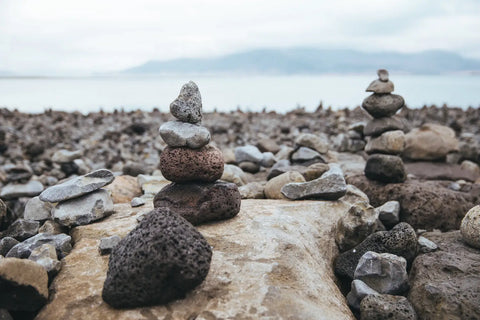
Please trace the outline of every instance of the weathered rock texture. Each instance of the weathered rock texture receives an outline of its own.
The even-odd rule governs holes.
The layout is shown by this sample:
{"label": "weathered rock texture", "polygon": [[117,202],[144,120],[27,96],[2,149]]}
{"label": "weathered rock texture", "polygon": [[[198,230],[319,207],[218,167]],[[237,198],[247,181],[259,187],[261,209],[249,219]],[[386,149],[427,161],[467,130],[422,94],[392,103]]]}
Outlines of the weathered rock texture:
{"label": "weathered rock texture", "polygon": [[131,308],[165,304],[174,300],[184,298],[186,293],[202,283],[209,271],[212,252],[210,246],[202,235],[189,223],[173,211],[167,208],[157,208],[145,216],[138,226],[133,230],[114,247],[110,256],[108,272],[103,288],[102,297],[108,304],[116,308]]}
{"label": "weathered rock texture", "polygon": [[171,208],[192,224],[196,225],[207,222],[232,218],[240,212],[241,196],[236,185],[232,183],[218,182],[213,183],[200,183],[182,184],[172,183],[161,190],[154,198],[154,206],[157,207]]}
{"label": "weathered rock texture", "polygon": [[416,229],[428,229],[426,230],[439,229],[445,231],[459,228],[462,219],[467,211],[478,203],[479,197],[472,191],[468,193],[454,191],[443,186],[437,182],[427,181],[408,180],[401,184],[385,184],[378,182],[369,180],[362,175],[348,177],[347,182],[356,186],[368,195],[371,205],[376,207],[381,205],[390,200],[397,200],[400,204],[400,220],[408,223]]}
{"label": "weathered rock texture", "polygon": [[423,234],[426,238],[435,242],[440,247],[437,251],[420,255],[414,261],[410,274],[410,281],[411,289],[408,296],[414,307],[420,319],[436,319],[440,320],[455,319],[480,319],[480,254],[479,250],[468,246],[463,242],[459,231],[444,233],[429,233]]}
{"label": "weathered rock texture", "polygon": [[101,298],[101,292],[107,269],[108,257],[100,255],[97,249],[100,238],[113,235],[125,236],[134,226],[137,217],[151,210],[151,206],[132,209],[129,204],[116,205],[116,213],[101,222],[75,228],[72,234],[76,247],[64,260],[64,266],[52,285],[53,299],[38,315],[37,320],[52,319],[93,319],[118,320],[151,318],[156,319],[229,319],[354,319],[343,296],[336,286],[332,269],[333,258],[338,253],[333,236],[333,228],[339,217],[346,213],[349,207],[341,202],[329,202],[311,201],[295,202],[279,200],[245,200],[237,218],[199,227],[199,230],[213,247],[211,268],[206,280],[183,300],[177,300],[166,305],[128,310],[117,310],[110,307]]}

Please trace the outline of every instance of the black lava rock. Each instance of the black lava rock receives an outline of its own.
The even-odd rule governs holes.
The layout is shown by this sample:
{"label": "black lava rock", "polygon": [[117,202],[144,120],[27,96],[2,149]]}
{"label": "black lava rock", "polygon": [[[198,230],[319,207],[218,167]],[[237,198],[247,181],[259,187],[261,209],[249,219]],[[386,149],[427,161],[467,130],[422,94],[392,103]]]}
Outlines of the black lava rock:
{"label": "black lava rock", "polygon": [[163,188],[154,198],[154,207],[174,208],[174,211],[191,223],[195,225],[212,221],[228,219],[237,215],[240,209],[241,201],[241,195],[236,185],[232,183],[219,182],[213,183],[196,183],[184,184],[172,183]]}
{"label": "black lava rock", "polygon": [[406,173],[405,168],[403,162],[401,158],[397,156],[380,154],[375,154],[370,156],[367,160],[365,168],[365,175],[368,179],[389,183],[395,183],[402,182],[406,180]]}
{"label": "black lava rock", "polygon": [[205,239],[191,224],[174,212],[166,208],[156,208],[145,216],[138,226],[127,235],[113,250],[110,257],[108,270],[102,293],[103,300],[115,308],[130,308],[162,304],[184,297],[186,293],[200,284],[208,274],[212,253],[211,248]]}
{"label": "black lava rock", "polygon": [[404,257],[408,263],[411,263],[417,254],[417,237],[414,229],[407,223],[401,222],[389,231],[382,231],[376,232],[367,237],[366,239],[355,247],[339,255],[335,261],[335,272],[338,276],[352,280],[354,276],[354,272],[360,259],[367,251],[371,251],[379,253],[389,253]]}

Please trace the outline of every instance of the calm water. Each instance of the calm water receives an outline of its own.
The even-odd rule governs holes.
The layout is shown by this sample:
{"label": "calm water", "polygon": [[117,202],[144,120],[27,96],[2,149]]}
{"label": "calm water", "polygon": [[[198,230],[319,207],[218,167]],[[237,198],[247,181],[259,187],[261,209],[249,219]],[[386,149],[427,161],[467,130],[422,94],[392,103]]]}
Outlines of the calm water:
{"label": "calm water", "polygon": [[[192,80],[198,84],[203,98],[204,111],[230,111],[239,107],[245,111],[260,111],[264,108],[282,113],[300,106],[304,107],[309,111],[314,111],[322,100],[324,106],[331,106],[335,109],[360,105],[363,99],[368,95],[364,90],[376,76],[373,72],[372,75],[267,76],[189,76],[167,77],[111,77],[83,78],[44,78],[22,79],[0,78],[0,107],[14,108],[26,112],[42,112],[46,109],[72,111],[77,110],[85,113],[98,110],[111,111],[122,108],[128,110],[139,108],[148,111],[156,107],[166,112],[170,103],[177,95],[183,83]],[[480,76],[466,76],[458,75],[438,76],[399,75],[391,77],[395,87],[395,93],[402,95],[409,107],[414,108],[433,104],[455,106],[464,108],[480,106]]]}

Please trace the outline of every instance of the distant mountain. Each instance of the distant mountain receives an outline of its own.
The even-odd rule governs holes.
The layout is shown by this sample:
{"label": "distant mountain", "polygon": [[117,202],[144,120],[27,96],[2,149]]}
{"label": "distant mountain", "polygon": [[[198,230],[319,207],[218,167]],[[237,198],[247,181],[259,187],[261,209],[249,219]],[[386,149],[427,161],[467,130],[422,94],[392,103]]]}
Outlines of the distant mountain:
{"label": "distant mountain", "polygon": [[420,74],[432,74],[460,72],[480,71],[480,60],[467,59],[455,53],[443,51],[427,51],[409,54],[393,52],[383,52],[369,53],[351,50],[325,50],[310,48],[294,48],[290,49],[262,49],[249,51],[212,58],[190,58],[161,61],[149,61],[139,66],[122,71],[122,73],[133,74],[155,74],[216,73],[248,73],[271,74],[308,74],[331,73],[356,73],[371,72],[380,68],[385,68],[390,71]]}

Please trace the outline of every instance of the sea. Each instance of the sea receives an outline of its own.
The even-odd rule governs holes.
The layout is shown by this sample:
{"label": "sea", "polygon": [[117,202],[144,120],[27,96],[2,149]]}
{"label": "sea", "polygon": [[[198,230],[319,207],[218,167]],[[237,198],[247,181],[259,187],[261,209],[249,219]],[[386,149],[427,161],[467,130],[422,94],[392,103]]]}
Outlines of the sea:
{"label": "sea", "polygon": [[[85,114],[90,112],[122,110],[129,111],[139,109],[150,112],[155,108],[168,113],[170,103],[177,97],[182,85],[191,80],[197,83],[201,92],[204,111],[228,112],[237,110],[258,112],[265,111],[273,111],[284,113],[301,107],[308,111],[315,111],[320,104],[325,108],[331,107],[332,109],[351,108],[361,105],[363,99],[369,95],[365,90],[371,81],[376,79],[376,74],[337,75],[231,75],[121,76],[69,77],[34,77],[0,78],[0,107],[30,113],[40,113],[49,109],[63,111],[78,111]],[[455,74],[451,75],[409,75],[401,74],[389,77],[396,87],[394,93],[403,96],[409,109],[432,105],[466,108],[476,108],[480,107],[480,75]]]}

